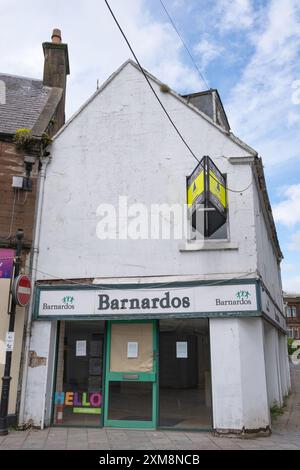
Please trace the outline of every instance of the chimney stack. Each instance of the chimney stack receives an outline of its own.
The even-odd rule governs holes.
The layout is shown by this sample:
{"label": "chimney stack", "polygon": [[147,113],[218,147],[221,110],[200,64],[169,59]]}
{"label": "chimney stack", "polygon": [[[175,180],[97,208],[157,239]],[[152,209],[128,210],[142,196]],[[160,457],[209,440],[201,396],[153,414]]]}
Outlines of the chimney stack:
{"label": "chimney stack", "polygon": [[43,48],[45,60],[44,62],[43,85],[50,87],[57,87],[62,89],[63,93],[61,101],[58,107],[56,118],[55,132],[65,123],[65,101],[67,77],[70,73],[69,65],[68,46],[67,44],[62,43],[61,31],[57,27],[53,31],[51,38],[52,42],[47,42],[43,43]]}
{"label": "chimney stack", "polygon": [[52,43],[57,44],[61,44],[62,40],[61,35],[61,30],[56,28],[53,31],[52,38],[51,36],[52,42]]}

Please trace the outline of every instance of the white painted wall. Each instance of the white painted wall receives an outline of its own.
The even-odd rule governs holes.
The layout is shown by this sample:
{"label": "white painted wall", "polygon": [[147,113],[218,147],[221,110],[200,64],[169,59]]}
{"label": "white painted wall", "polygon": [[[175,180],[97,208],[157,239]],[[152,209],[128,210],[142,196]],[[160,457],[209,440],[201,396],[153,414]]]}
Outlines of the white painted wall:
{"label": "white painted wall", "polygon": [[30,351],[36,351],[37,356],[46,358],[46,364],[35,367],[29,367],[28,371],[26,388],[25,403],[24,422],[31,422],[35,426],[42,427],[44,422],[45,412],[46,388],[48,381],[48,374],[50,371],[53,358],[51,355],[53,356],[53,349],[49,347],[53,342],[55,335],[56,322],[34,322],[32,326],[32,333],[30,345]]}
{"label": "white painted wall", "polygon": [[273,326],[266,322],[264,322],[264,339],[265,359],[266,377],[267,381],[268,403],[270,407],[276,404],[282,405],[282,396],[281,383],[280,372],[279,359],[278,336],[278,332]]}
{"label": "white painted wall", "polygon": [[241,376],[243,399],[243,422],[246,429],[257,429],[264,428],[270,424],[267,393],[266,374],[264,356],[264,339],[263,320],[260,318],[247,318],[243,319],[238,319],[239,327],[239,334],[241,361]]}
{"label": "white painted wall", "polygon": [[238,319],[218,319],[209,319],[210,329],[211,359],[212,393],[213,409],[213,425],[214,429],[241,429],[243,425],[243,409],[240,362],[240,350],[238,336]]}
{"label": "white painted wall", "polygon": [[283,304],[282,288],[281,277],[280,264],[278,264],[266,225],[257,191],[255,184],[255,189],[253,192],[254,200],[255,222],[256,249],[257,263],[257,268],[262,277],[262,278],[272,297],[275,301],[283,313]]}
{"label": "white painted wall", "polygon": [[[179,252],[179,240],[108,240],[100,241],[96,236],[97,217],[96,212],[99,203],[112,203],[117,207],[119,194],[128,196],[129,203],[142,202],[149,207],[151,203],[186,203],[186,176],[192,172],[196,163],[178,137],[163,113],[140,72],[129,63],[110,83],[65,129],[55,140],[52,147],[52,160],[47,170],[38,267],[38,279],[48,278],[41,271],[60,277],[73,278],[129,276],[194,275],[211,278],[218,276],[230,278],[256,269],[253,203],[252,188],[242,194],[228,193],[231,241],[238,245],[238,250],[219,250],[215,252]],[[161,93],[157,84],[152,83],[181,131],[199,158],[206,154],[211,155],[221,170],[227,173],[229,186],[236,189],[243,188],[249,185],[252,175],[249,165],[232,165],[225,159],[217,156],[245,156],[250,155],[226,135],[170,94]]]}
{"label": "white painted wall", "polygon": [[288,359],[287,340],[286,336],[281,333],[278,331],[279,354],[280,362],[281,385],[283,397],[287,396],[290,390],[290,373],[288,363]]}
{"label": "white painted wall", "polygon": [[211,353],[213,411],[214,429],[225,432],[231,430],[235,431],[264,429],[270,425],[266,380],[266,375],[264,363],[263,334],[262,318],[228,319],[210,319],[210,331]]}

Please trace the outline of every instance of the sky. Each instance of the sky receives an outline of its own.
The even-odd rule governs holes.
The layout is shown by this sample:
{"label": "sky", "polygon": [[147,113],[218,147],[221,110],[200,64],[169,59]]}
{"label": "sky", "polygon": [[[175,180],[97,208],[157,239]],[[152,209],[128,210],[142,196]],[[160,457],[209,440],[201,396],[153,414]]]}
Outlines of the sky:
{"label": "sky", "polygon": [[[283,289],[287,291],[300,292],[300,70],[300,1],[294,0],[164,0],[165,5],[184,39],[208,86],[219,91],[233,132],[257,151],[263,159],[268,188],[279,238],[284,257],[282,264]],[[41,43],[50,40],[52,30],[55,26],[62,30],[63,41],[68,43],[71,69],[68,85],[67,102],[67,116],[71,116],[97,88],[97,79],[100,84],[126,60],[132,56],[110,16],[103,0],[25,0],[0,0],[0,72],[38,78],[42,78],[43,62]],[[111,5],[143,66],[179,93],[197,92],[207,88],[170,23],[159,0],[109,0]]]}

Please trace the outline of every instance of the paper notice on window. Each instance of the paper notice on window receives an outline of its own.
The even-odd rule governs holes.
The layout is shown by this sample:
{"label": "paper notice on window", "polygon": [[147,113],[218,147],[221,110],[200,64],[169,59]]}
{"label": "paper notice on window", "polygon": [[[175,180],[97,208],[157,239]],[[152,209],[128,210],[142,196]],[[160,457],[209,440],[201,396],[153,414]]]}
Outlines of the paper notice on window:
{"label": "paper notice on window", "polygon": [[127,358],[138,358],[138,342],[128,342],[127,345]]}
{"label": "paper notice on window", "polygon": [[86,356],[86,343],[88,343],[84,340],[80,340],[76,341],[76,356],[80,357]]}
{"label": "paper notice on window", "polygon": [[188,343],[186,342],[176,342],[176,358],[188,358]]}

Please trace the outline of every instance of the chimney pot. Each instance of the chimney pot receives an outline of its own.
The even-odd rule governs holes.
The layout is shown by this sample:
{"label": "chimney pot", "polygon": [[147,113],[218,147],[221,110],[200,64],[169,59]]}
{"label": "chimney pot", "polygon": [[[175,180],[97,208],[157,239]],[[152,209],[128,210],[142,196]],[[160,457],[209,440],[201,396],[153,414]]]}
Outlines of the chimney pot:
{"label": "chimney pot", "polygon": [[52,39],[52,43],[59,44],[62,42],[61,31],[60,29],[55,28],[53,31],[53,33],[51,39]]}

